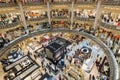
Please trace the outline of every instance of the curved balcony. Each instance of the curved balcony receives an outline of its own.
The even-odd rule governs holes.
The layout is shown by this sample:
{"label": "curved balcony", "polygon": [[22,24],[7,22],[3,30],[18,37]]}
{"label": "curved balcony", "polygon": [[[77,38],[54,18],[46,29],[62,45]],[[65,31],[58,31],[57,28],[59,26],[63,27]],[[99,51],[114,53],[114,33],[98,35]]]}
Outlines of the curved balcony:
{"label": "curved balcony", "polygon": [[[104,21],[99,21],[99,25],[102,27],[115,30],[119,31],[120,29],[118,26],[112,25],[108,23],[102,22]],[[0,25],[0,29],[10,28],[15,27],[23,22],[21,22],[20,20],[20,22],[16,22],[11,24],[7,24],[3,25],[3,24]],[[92,18],[88,17],[90,18],[85,17],[87,18],[83,17],[75,17],[75,20],[84,21],[88,21],[92,22],[96,19],[94,18]],[[52,17],[51,20],[70,20],[70,17],[64,16],[55,16],[57,17]],[[46,17],[40,17],[36,18],[31,18],[28,20],[27,21],[27,22],[31,22],[32,20],[32,22],[36,21],[34,22],[38,21],[45,20],[48,18]]]}
{"label": "curved balcony", "polygon": [[[21,22],[22,24],[21,20],[20,22],[16,22],[11,24],[0,25],[0,29],[11,28],[16,26],[20,24]],[[101,26],[107,28],[117,30],[119,29],[115,28],[117,27],[103,22],[101,20],[100,24]],[[48,18],[46,17],[40,17],[38,18],[33,18],[27,19],[27,22],[32,22],[30,21],[34,22],[38,21],[45,20]],[[63,17],[59,16],[57,17],[52,17],[51,20],[70,20],[70,18],[66,16],[61,16]],[[94,19],[95,18],[90,18],[80,17],[76,17],[75,20],[84,21],[92,21],[93,23]]]}
{"label": "curved balcony", "polygon": [[54,30],[48,29],[44,29],[46,30],[42,30],[30,33],[31,34],[22,35],[24,36],[19,37],[16,39],[12,41],[3,48],[0,50],[0,54],[2,57],[2,54],[7,52],[10,48],[14,47],[14,46],[22,41],[34,36],[45,33],[54,32],[61,32],[65,33],[66,32],[75,34],[80,35],[82,35],[92,40],[98,44],[98,45],[102,47],[105,52],[105,53],[107,56],[109,60],[110,64],[110,80],[117,80],[118,78],[118,66],[114,56],[110,49],[100,40],[95,37],[84,32],[79,32],[75,30],[63,29],[52,29]]}

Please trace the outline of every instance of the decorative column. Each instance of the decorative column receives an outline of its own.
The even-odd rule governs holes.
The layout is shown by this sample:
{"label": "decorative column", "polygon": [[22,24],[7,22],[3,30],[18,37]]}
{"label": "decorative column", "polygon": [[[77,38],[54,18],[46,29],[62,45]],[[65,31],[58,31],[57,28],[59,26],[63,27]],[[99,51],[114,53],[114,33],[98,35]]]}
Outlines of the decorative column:
{"label": "decorative column", "polygon": [[29,30],[27,29],[27,25],[24,13],[24,10],[22,5],[21,0],[17,0],[19,1],[17,2],[19,6],[21,15],[21,18],[24,26],[27,34],[29,33]]}
{"label": "decorative column", "polygon": [[74,15],[74,0],[72,0],[71,11],[71,22],[70,29],[71,31],[73,27]]}
{"label": "decorative column", "polygon": [[99,23],[100,18],[101,19],[102,7],[101,9],[102,5],[101,7],[102,0],[98,0],[98,2],[96,12],[95,19],[94,23],[93,28],[96,29]]}
{"label": "decorative column", "polygon": [[0,32],[0,37],[4,37],[4,34],[7,32],[5,30],[1,29]]}
{"label": "decorative column", "polygon": [[51,22],[50,9],[50,5],[49,0],[47,2],[47,14],[48,18],[49,26],[51,26]]}

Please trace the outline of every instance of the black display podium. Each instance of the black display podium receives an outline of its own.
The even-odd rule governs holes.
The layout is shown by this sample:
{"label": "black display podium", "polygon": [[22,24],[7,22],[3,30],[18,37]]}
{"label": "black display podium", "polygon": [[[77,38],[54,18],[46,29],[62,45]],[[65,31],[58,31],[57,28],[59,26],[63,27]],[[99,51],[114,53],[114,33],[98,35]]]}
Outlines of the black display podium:
{"label": "black display podium", "polygon": [[67,52],[66,47],[72,43],[70,42],[69,41],[62,38],[57,37],[52,40],[50,42],[44,49],[45,50],[46,58],[47,59],[51,62],[49,63],[51,63],[53,64],[48,66],[51,68],[51,72],[55,74],[55,75],[59,72],[59,68],[58,70],[57,65],[58,63],[62,58],[63,60],[66,53]]}

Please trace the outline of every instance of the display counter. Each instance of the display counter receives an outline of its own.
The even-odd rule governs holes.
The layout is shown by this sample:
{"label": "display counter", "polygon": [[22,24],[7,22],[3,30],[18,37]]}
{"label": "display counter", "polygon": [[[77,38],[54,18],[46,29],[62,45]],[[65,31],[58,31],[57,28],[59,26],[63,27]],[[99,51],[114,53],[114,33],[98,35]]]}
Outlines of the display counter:
{"label": "display counter", "polygon": [[11,64],[5,67],[5,71],[7,71],[14,67],[16,65],[20,63],[29,57],[26,56],[22,58]]}
{"label": "display counter", "polygon": [[[7,76],[10,80],[22,80],[26,78],[30,75],[33,76],[31,75],[37,68],[38,70],[39,66],[35,61],[34,62],[30,56],[25,56],[23,57],[10,65],[6,67],[5,68]],[[35,77],[34,75],[33,79]]]}
{"label": "display counter", "polygon": [[74,64],[71,64],[67,66],[64,72],[64,76],[66,76],[68,80],[72,80],[70,79],[75,80],[86,80],[84,79],[85,75],[84,71],[83,71],[75,66]]}

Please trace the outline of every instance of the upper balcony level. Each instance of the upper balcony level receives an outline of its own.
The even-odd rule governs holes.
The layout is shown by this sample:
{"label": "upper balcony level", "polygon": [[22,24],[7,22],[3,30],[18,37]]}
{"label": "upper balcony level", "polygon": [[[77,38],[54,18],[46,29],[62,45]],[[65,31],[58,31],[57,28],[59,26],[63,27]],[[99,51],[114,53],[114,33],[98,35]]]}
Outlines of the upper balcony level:
{"label": "upper balcony level", "polygon": [[[24,7],[25,6],[39,6],[46,5],[47,4],[47,0],[33,0],[35,1],[31,0],[21,0],[21,1]],[[11,7],[19,6],[17,4],[17,0],[0,0],[0,8]],[[66,5],[70,5],[71,4],[73,0],[49,0],[50,4],[53,5],[64,5],[62,4]],[[98,0],[74,0],[74,2],[77,6],[77,4],[86,5],[90,5],[97,4]],[[104,0],[103,2],[102,0],[102,5],[119,6],[120,6],[120,1],[118,0]]]}
{"label": "upper balcony level", "polygon": [[[110,12],[106,10],[105,10],[102,12],[102,16],[100,20],[100,25],[102,25],[102,27],[103,27],[111,29],[118,30],[119,32],[120,28],[119,30],[120,22],[120,14],[118,13]],[[2,29],[11,28],[16,26],[22,23],[20,12],[13,12],[11,13],[12,12],[5,14],[0,14],[0,29]],[[33,22],[34,23],[39,22],[37,23],[42,22],[48,21],[47,10],[43,9],[39,8],[41,9],[35,10],[26,10],[24,15],[28,25],[29,25],[29,22]],[[83,9],[75,8],[74,11],[74,22],[79,22],[77,21],[82,22],[80,21],[87,22],[91,22],[93,25],[93,23],[95,20],[95,13],[96,13],[95,9]],[[59,8],[54,8],[50,10],[51,21],[66,21],[70,23],[71,17],[71,11],[69,10],[70,8],[61,8],[57,9]]]}
{"label": "upper balcony level", "polygon": [[[48,21],[48,13],[47,6],[46,2],[48,2],[45,0],[43,1],[37,1],[36,3],[36,1],[32,3],[31,1],[27,2],[22,2],[24,11],[25,18],[28,24],[29,21],[30,22],[38,22],[43,21],[44,23],[44,20]],[[71,9],[71,2],[72,4],[71,0],[60,0],[62,1],[55,0],[51,0],[50,5],[50,11],[51,21],[56,21],[54,20],[61,21],[59,20],[68,21],[70,24],[72,10]],[[13,9],[1,8],[0,10],[1,14],[0,15],[0,29],[10,28],[18,25],[21,23],[22,23],[20,10],[18,5],[15,9],[11,8]],[[119,16],[120,11],[119,7],[116,7],[116,5],[113,9],[113,7],[106,6],[103,8],[103,12],[104,16],[100,21],[100,24],[102,24],[102,26],[107,28],[119,30],[119,24],[120,20],[119,22],[120,16],[119,18],[120,14]],[[74,16],[74,21],[92,21],[92,23],[93,23],[95,19],[96,7],[97,6],[86,5],[82,6],[80,5],[76,5],[78,6],[74,6],[73,12]],[[76,0],[75,3],[76,4],[89,3],[87,2],[92,3],[94,2],[90,0],[84,0],[86,1],[80,0]],[[7,3],[0,3],[3,4],[18,4],[15,2],[9,2]],[[39,6],[37,6],[37,4],[42,4]],[[110,15],[114,15],[115,17],[114,17]],[[35,3],[36,6],[34,6]],[[109,0],[105,0],[107,1]],[[31,3],[32,5],[30,5]],[[114,14],[115,11],[115,15]],[[106,14],[107,12],[108,14]],[[107,15],[107,17],[105,16]],[[69,5],[66,5],[67,4]]]}

